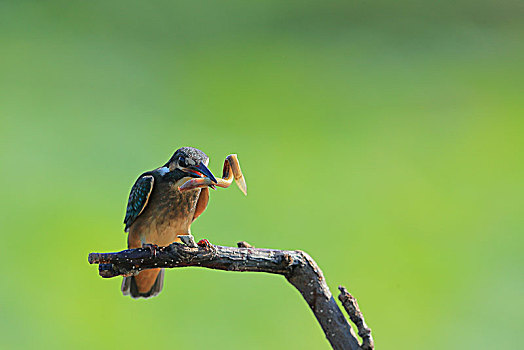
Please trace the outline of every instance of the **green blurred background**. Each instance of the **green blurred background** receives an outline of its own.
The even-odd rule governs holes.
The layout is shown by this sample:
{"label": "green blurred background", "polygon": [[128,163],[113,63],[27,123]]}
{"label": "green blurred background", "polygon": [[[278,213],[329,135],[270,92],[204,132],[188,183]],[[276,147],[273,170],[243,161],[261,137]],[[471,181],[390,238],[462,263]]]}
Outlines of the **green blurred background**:
{"label": "green blurred background", "polygon": [[319,263],[333,292],[342,283],[357,297],[380,349],[474,349],[517,348],[522,344],[523,269],[524,119],[522,106],[523,76],[523,3],[516,1],[273,1],[245,1],[4,1],[0,2],[0,117],[1,217],[0,349],[82,349],[105,348],[140,349],[151,347],[329,349],[321,329],[299,294],[280,276],[220,272],[195,268],[167,270],[164,292],[154,299],[137,301],[120,295],[120,278],[104,280],[87,261],[88,252],[120,251],[127,244],[122,222],[130,188],[140,173],[164,164],[176,148],[189,144],[211,155],[210,169],[219,174],[225,155],[238,152],[250,193],[245,199],[237,188],[213,192],[207,211],[193,226],[193,235],[227,246],[243,239],[259,247],[305,250]]}

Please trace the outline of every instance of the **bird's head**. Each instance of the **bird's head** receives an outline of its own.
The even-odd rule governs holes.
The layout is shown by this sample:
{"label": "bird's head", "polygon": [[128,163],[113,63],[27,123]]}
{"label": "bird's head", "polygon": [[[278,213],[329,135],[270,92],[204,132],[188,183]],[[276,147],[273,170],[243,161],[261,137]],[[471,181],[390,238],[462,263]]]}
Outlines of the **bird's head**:
{"label": "bird's head", "polygon": [[178,149],[166,164],[165,168],[169,169],[169,172],[180,172],[183,176],[194,177],[207,177],[215,183],[217,183],[216,179],[208,168],[209,158],[205,153],[198,149],[191,147],[183,147]]}

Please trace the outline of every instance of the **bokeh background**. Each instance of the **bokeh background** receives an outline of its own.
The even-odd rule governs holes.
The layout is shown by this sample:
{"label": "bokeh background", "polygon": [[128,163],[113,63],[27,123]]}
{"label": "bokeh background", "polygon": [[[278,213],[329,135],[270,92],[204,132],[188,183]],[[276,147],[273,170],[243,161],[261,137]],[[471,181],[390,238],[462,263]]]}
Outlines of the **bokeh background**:
{"label": "bokeh background", "polygon": [[238,152],[248,183],[248,198],[235,188],[214,191],[208,209],[193,226],[193,235],[227,246],[243,239],[259,247],[306,250],[321,265],[332,291],[344,284],[358,299],[380,349],[488,349],[517,348],[522,344],[523,276],[524,115],[522,106],[523,78],[523,7],[520,1],[286,1],[0,1],[0,213],[0,349],[210,348],[219,349],[329,349],[322,331],[300,295],[279,276],[214,271],[195,268],[168,270],[163,294],[153,299],[137,301],[120,295],[120,278],[103,280],[87,262],[87,253],[123,250],[126,243],[122,222],[130,188],[140,173],[164,164],[178,146],[193,145],[211,156],[210,170],[220,173],[225,155]]}

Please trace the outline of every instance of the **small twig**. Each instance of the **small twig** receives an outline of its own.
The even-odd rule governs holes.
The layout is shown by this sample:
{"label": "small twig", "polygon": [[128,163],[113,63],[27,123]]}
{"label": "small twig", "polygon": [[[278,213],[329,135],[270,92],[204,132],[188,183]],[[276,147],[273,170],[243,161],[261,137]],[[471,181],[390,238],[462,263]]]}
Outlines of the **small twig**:
{"label": "small twig", "polygon": [[197,266],[213,269],[232,271],[240,271],[263,272],[283,275],[301,294],[315,315],[333,349],[354,350],[361,349],[356,338],[352,333],[350,325],[335,301],[327,285],[322,272],[313,259],[304,252],[255,248],[244,242],[239,242],[240,248],[232,247],[214,246],[204,239],[195,245],[194,240],[187,237],[181,238],[182,243],[175,242],[166,247],[161,247],[130,249],[114,253],[90,253],[88,259],[91,264],[99,264],[99,274],[104,278],[136,274],[145,269],[156,268],[167,268]]}
{"label": "small twig", "polygon": [[364,350],[374,350],[374,343],[373,339],[371,335],[371,330],[366,324],[362,313],[355,298],[349,293],[345,287],[339,285],[340,294],[338,297],[340,301],[341,301],[351,320],[357,327],[358,331],[358,335],[362,338],[362,343],[361,348]]}
{"label": "small twig", "polygon": [[237,247],[240,248],[255,248],[255,247],[245,241],[240,241],[238,242],[237,243]]}

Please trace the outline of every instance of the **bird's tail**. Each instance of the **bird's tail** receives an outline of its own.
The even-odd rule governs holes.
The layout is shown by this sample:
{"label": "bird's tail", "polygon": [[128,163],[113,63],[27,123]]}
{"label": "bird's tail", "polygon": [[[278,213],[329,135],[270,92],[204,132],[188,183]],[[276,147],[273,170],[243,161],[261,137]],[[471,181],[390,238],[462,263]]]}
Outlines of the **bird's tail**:
{"label": "bird's tail", "polygon": [[142,298],[148,298],[153,297],[159,294],[163,287],[164,275],[164,269],[149,269],[141,272],[135,276],[124,277],[122,283],[121,290],[124,295],[130,295],[133,299]]}

